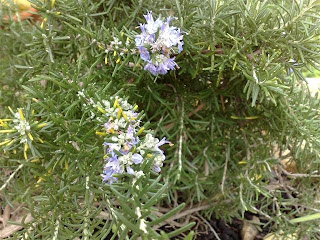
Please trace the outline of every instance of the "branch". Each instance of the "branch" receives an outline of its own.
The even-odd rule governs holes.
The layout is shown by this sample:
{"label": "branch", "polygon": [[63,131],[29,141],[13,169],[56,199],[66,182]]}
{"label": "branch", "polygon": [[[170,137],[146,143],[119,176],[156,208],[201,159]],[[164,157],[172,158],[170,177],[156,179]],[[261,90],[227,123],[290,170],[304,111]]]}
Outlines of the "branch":
{"label": "branch", "polygon": [[221,188],[222,193],[224,194],[224,185],[226,178],[227,169],[228,163],[230,156],[230,144],[228,144],[228,147],[226,153],[226,160],[224,168],[222,181]]}
{"label": "branch", "polygon": [[304,178],[308,177],[315,178],[320,178],[320,175],[308,174],[294,173],[296,174],[291,173],[287,171],[282,167],[279,168],[283,171],[281,172],[285,173],[287,176],[295,178]]}
{"label": "branch", "polygon": [[213,205],[209,204],[205,204],[194,208],[189,209],[178,214],[177,214],[172,217],[168,219],[164,222],[160,224],[153,227],[154,230],[158,229],[163,226],[167,223],[171,222],[175,220],[192,214],[196,212],[210,208]]}
{"label": "branch", "polygon": [[[248,162],[251,158],[251,153],[249,147],[250,146],[247,139],[244,129],[244,126],[242,121],[239,121],[240,127],[245,145],[246,151],[246,158]],[[235,97],[236,108],[236,112],[239,118],[241,115],[239,111],[238,106],[239,101],[237,97]]]}
{"label": "branch", "polygon": [[1,186],[0,191],[1,192],[9,183],[13,178],[18,171],[24,166],[24,162],[23,164],[20,164],[17,169],[13,172],[3,185]]}
{"label": "branch", "polygon": [[[201,110],[202,110],[205,105],[204,103],[200,103],[195,109],[187,114],[188,119],[190,117]],[[174,122],[170,123],[164,126],[164,129],[168,129],[172,127],[174,124]]]}
{"label": "branch", "polygon": [[184,102],[182,98],[181,101],[181,108],[180,125],[180,131],[179,140],[178,157],[178,170],[177,179],[180,179],[180,177],[182,169],[182,149],[183,135],[184,117]]}

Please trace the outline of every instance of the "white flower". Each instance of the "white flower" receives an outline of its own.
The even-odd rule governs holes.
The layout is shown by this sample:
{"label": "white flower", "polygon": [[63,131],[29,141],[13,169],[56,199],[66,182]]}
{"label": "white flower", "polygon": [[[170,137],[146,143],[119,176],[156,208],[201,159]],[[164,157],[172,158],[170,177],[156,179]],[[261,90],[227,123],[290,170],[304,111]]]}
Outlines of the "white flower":
{"label": "white flower", "polygon": [[159,141],[158,139],[153,137],[152,134],[148,133],[145,138],[144,144],[143,144],[145,147],[150,149],[154,147]]}
{"label": "white flower", "polygon": [[125,164],[132,165],[133,163],[132,158],[132,154],[130,151],[128,154],[121,156],[118,158],[120,164],[127,165]]}
{"label": "white flower", "polygon": [[26,135],[26,131],[29,131],[30,129],[30,125],[24,118],[23,121],[20,117],[19,113],[15,113],[15,118],[17,119],[13,119],[13,121],[16,125],[14,127],[20,134],[21,135]]}
{"label": "white flower", "polygon": [[123,43],[120,41],[119,40],[117,37],[113,37],[114,41],[111,41],[111,45],[116,45],[117,48],[117,45],[121,45]]}
{"label": "white flower", "polygon": [[118,137],[114,136],[113,137],[112,135],[111,140],[114,142],[118,141]]}
{"label": "white flower", "polygon": [[80,91],[79,90],[77,94],[80,98],[80,96],[84,98],[85,98],[85,95],[83,90]]}
{"label": "white flower", "polygon": [[153,34],[156,33],[163,23],[160,19],[159,17],[155,22],[152,15],[152,12],[148,12],[146,16],[145,14],[144,16],[146,20],[147,24],[145,24],[145,28],[147,33],[149,34]]}
{"label": "white flower", "polygon": [[105,100],[102,100],[102,102],[106,108],[110,108],[110,104],[111,105],[109,101]]}
{"label": "white flower", "polygon": [[135,175],[137,179],[138,179],[143,176],[145,175],[143,171],[139,171],[135,172]]}

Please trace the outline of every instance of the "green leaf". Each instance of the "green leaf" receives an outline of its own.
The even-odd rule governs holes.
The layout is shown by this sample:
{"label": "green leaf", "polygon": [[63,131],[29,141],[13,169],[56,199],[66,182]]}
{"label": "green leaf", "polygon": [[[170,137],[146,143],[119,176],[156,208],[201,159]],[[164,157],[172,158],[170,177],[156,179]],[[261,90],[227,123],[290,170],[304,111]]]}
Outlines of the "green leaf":
{"label": "green leaf", "polygon": [[297,218],[293,219],[288,222],[292,223],[300,223],[310,221],[316,220],[320,219],[320,213],[316,213],[314,214],[313,214]]}
{"label": "green leaf", "polygon": [[167,234],[168,237],[171,238],[176,236],[179,235],[179,234],[184,232],[192,227],[197,223],[194,222],[192,222],[188,224],[183,227],[180,228]]}
{"label": "green leaf", "polygon": [[174,215],[178,212],[182,210],[185,206],[185,203],[183,203],[181,204],[167,213],[160,217],[156,219],[151,222],[150,221],[150,226],[153,226],[162,222],[163,222],[168,219]]}
{"label": "green leaf", "polygon": [[149,208],[157,202],[163,193],[167,190],[168,184],[167,182],[166,182],[157,193],[153,195],[151,199],[150,199],[145,203],[144,208],[147,209]]}
{"label": "green leaf", "polygon": [[118,212],[119,211],[114,210],[115,213],[117,217],[125,226],[129,228],[133,231],[141,235],[145,233],[138,227],[138,226],[134,224],[129,220],[123,216],[123,215]]}

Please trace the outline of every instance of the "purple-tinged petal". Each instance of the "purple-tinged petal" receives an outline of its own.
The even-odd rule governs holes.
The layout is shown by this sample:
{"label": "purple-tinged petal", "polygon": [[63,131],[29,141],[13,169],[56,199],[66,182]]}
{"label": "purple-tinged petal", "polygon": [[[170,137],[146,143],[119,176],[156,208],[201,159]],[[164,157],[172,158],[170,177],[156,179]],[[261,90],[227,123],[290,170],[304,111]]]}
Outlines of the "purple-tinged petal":
{"label": "purple-tinged petal", "polygon": [[167,18],[167,24],[169,25],[172,20],[175,19],[174,17],[170,16],[168,17]]}
{"label": "purple-tinged petal", "polygon": [[150,59],[150,55],[148,50],[144,47],[140,47],[138,48],[140,55],[141,59],[145,61],[148,61]]}
{"label": "purple-tinged petal", "polygon": [[143,35],[144,33],[145,35],[145,24],[140,24],[139,27]]}
{"label": "purple-tinged petal", "polygon": [[145,65],[144,70],[150,71],[148,72],[152,73],[150,74],[157,75],[157,70],[155,66],[155,65],[150,62],[149,62]]}
{"label": "purple-tinged petal", "polygon": [[152,14],[152,11],[147,11],[147,14],[145,15],[144,16],[148,24],[150,22],[153,23],[154,22]]}
{"label": "purple-tinged petal", "polygon": [[107,177],[103,174],[101,174],[101,177],[104,179],[102,181],[107,183],[108,184],[112,184],[113,182],[117,182],[118,179],[114,177]]}
{"label": "purple-tinged petal", "polygon": [[135,43],[137,47],[139,47],[143,45],[144,43],[144,38],[141,37],[143,36],[137,35],[135,38]]}
{"label": "purple-tinged petal", "polygon": [[139,154],[136,153],[132,155],[132,160],[135,164],[139,164],[143,161],[143,157]]}
{"label": "purple-tinged petal", "polygon": [[127,131],[126,136],[128,140],[129,138],[132,142],[134,139],[135,130],[134,132],[135,129],[131,126],[133,125],[129,125],[127,129]]}
{"label": "purple-tinged petal", "polygon": [[169,145],[170,142],[166,140],[166,137],[162,138],[155,146],[158,147],[168,143]]}
{"label": "purple-tinged petal", "polygon": [[108,146],[107,153],[111,153],[114,149],[116,150],[120,150],[120,145],[116,143],[112,143],[104,142],[104,146]]}
{"label": "purple-tinged petal", "polygon": [[104,126],[107,130],[109,128],[110,124],[110,122],[108,122],[104,124]]}
{"label": "purple-tinged petal", "polygon": [[127,155],[129,151],[130,150],[126,150],[120,149],[119,152],[123,155]]}
{"label": "purple-tinged petal", "polygon": [[152,168],[152,170],[158,173],[162,170],[161,169],[159,166],[154,165]]}
{"label": "purple-tinged petal", "polygon": [[151,43],[153,43],[155,40],[155,34],[150,34],[148,38],[148,42]]}
{"label": "purple-tinged petal", "polygon": [[130,167],[128,165],[127,169],[127,173],[132,175],[133,173],[134,175],[134,170]]}
{"label": "purple-tinged petal", "polygon": [[167,66],[165,64],[161,63],[157,68],[158,75],[159,74],[165,75],[167,72]]}
{"label": "purple-tinged petal", "polygon": [[183,49],[183,47],[182,47],[184,44],[183,40],[182,42],[181,40],[178,44],[178,53],[180,53]]}
{"label": "purple-tinged petal", "polygon": [[173,70],[175,69],[175,66],[177,66],[176,62],[173,60],[176,58],[170,58],[172,59],[168,58],[166,62],[167,66],[168,69]]}
{"label": "purple-tinged petal", "polygon": [[135,146],[140,142],[140,141],[139,137],[135,137],[137,138],[133,138],[131,142],[132,145]]}

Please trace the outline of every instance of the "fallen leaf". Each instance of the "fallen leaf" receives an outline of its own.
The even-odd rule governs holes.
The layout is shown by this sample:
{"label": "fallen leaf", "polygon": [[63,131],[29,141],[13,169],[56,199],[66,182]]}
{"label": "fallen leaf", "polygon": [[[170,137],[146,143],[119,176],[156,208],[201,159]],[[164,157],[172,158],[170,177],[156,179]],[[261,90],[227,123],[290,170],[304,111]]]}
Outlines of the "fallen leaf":
{"label": "fallen leaf", "polygon": [[[14,233],[24,228],[23,227],[22,225],[8,225],[8,226],[1,230],[0,231],[0,239],[6,238],[10,236]],[[33,220],[33,218],[30,213],[26,217],[24,216],[20,218],[17,222],[20,224],[22,224],[22,221],[25,217],[25,219],[23,223],[26,224],[27,224]]]}
{"label": "fallen leaf", "polygon": [[3,215],[2,219],[3,217],[3,227],[6,227],[7,223],[7,222],[10,218],[10,206],[8,205],[6,205],[4,209]]}
{"label": "fallen leaf", "polygon": [[291,173],[295,173],[297,172],[296,163],[291,159],[283,159],[281,162],[286,171],[290,172]]}

